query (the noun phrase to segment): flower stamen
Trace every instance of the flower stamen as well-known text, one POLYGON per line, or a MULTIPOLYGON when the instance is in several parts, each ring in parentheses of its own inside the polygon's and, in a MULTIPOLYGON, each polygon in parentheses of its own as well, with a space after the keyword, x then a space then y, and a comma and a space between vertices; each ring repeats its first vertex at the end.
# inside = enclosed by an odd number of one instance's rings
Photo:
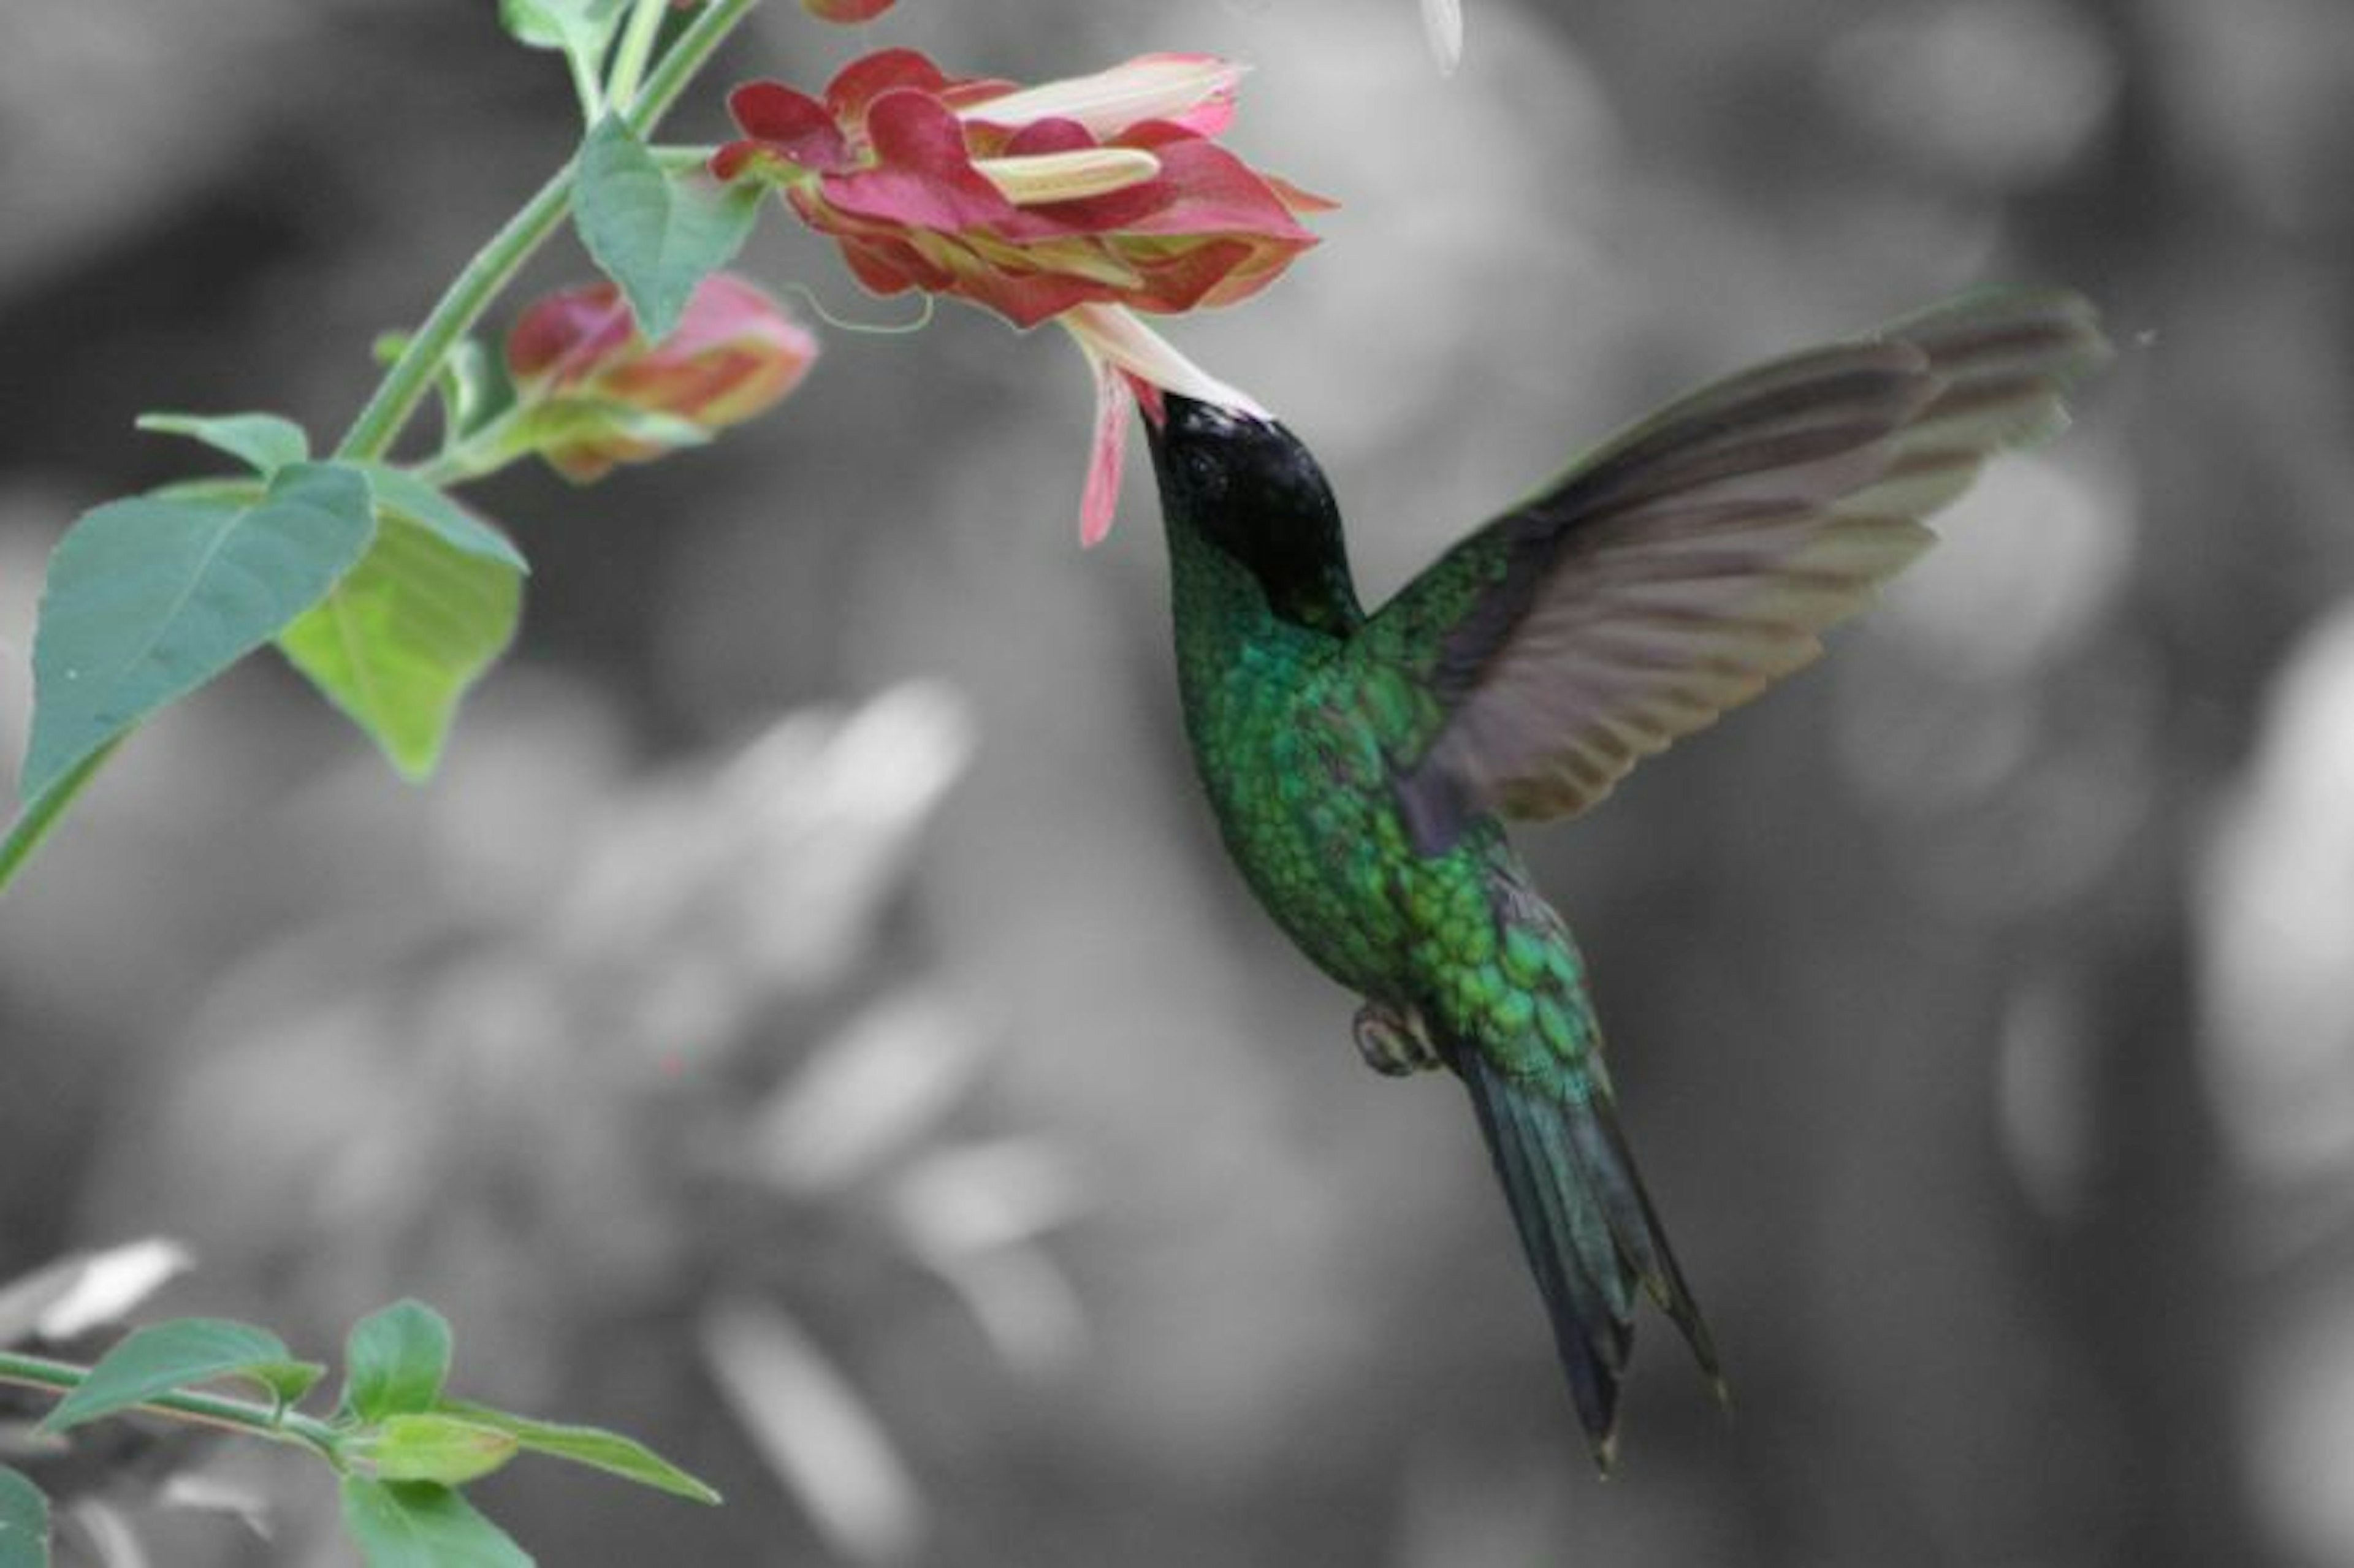
POLYGON ((972 167, 1015 206, 1035 206, 1107 195, 1146 183, 1160 175, 1161 162, 1150 152, 1132 148, 1107 147, 973 160, 972 167))

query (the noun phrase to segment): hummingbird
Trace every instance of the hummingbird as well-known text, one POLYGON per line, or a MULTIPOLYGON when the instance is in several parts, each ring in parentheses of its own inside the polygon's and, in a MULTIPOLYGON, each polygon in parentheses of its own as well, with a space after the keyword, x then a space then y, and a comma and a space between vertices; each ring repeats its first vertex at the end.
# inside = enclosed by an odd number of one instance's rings
POLYGON ((1819 656, 1819 633, 1866 609, 1877 588, 1935 541, 1923 521, 1960 495, 1996 451, 2041 442, 2065 427, 2064 394, 2107 351, 2094 308, 2073 291, 2015 288, 1968 292, 1852 339, 1797 352, 1708 384, 1627 429, 1451 547, 1371 615, 1356 597, 1335 494, 1308 447, 1270 417, 1140 387, 1168 543, 1182 715, 1193 760, 1227 851, 1259 903, 1311 963, 1362 1000, 1352 1032, 1365 1063, 1386 1075, 1444 1070, 1463 1084, 1548 1316, 1555 1350, 1598 1469, 1609 1473, 1638 1296, 1677 1325, 1720 1403, 1727 1397, 1716 1349, 1623 1136, 1585 966, 1570 932, 1507 839, 1503 821, 1574 818, 1600 803, 1636 765, 1819 656))

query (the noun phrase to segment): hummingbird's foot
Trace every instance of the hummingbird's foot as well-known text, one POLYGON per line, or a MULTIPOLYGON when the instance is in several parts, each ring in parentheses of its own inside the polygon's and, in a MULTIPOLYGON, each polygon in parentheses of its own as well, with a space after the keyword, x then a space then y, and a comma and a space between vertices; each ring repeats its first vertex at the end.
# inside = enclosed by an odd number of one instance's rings
POLYGON ((1401 1011, 1380 1002, 1369 1001, 1356 1013, 1352 1027, 1354 1040, 1367 1065, 1385 1076, 1405 1076, 1440 1067, 1444 1063, 1428 1035, 1419 1012, 1410 1008, 1401 1011))

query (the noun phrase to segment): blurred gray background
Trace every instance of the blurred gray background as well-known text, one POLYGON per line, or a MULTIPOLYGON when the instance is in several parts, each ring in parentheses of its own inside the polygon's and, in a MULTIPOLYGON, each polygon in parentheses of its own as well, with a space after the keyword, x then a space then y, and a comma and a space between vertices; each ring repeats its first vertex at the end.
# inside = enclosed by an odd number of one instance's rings
MULTIPOLYGON (((716 1512, 538 1465, 483 1483, 484 1504, 547 1564, 1523 1565, 2354 1564, 2354 9, 2340 0, 1468 0, 1468 59, 1442 79, 1409 0, 917 0, 849 32, 774 0, 672 132, 714 139, 726 82, 772 74, 813 86, 862 47, 911 43, 959 70, 1039 79, 1153 48, 1212 49, 1252 62, 1235 143, 1341 203, 1319 249, 1266 297, 1170 334, 1300 429, 1333 471, 1373 596, 1582 445, 1691 381, 1993 279, 2067 281, 2101 302, 2121 351, 2062 442, 1990 472, 1933 554, 1816 670, 1647 768, 1591 821, 1524 838, 1593 960, 1632 1138, 1726 1358, 1737 1407, 1723 1419, 1661 1321, 1643 1324, 1617 1479, 1596 1483, 1469 1116, 1447 1085, 1380 1081, 1355 1061, 1343 998, 1289 952, 1224 865, 1180 747, 1156 518, 1141 473, 1106 548, 1074 545, 1089 393, 1068 345, 952 306, 914 338, 841 334, 794 401, 713 448, 582 491, 521 471, 471 492, 535 561, 520 646, 471 703, 441 776, 412 789, 269 656, 145 729, 0 911, 0 1278, 80 1248, 175 1236, 199 1265, 146 1309, 249 1316, 323 1353, 356 1312, 414 1292, 456 1319, 463 1392, 642 1435, 728 1492, 716 1512)), ((195 449, 131 430, 143 408, 279 408, 332 438, 370 386, 369 339, 407 323, 567 150, 573 105, 554 58, 504 46, 487 0, 0 0, 0 737, 21 749, 33 614, 45 553, 79 509, 202 466, 195 449)), ((74 1540, 164 1564, 343 1563, 327 1488, 291 1456, 186 1446, 75 1492, 74 1540), (166 1507, 190 1479, 269 1505, 274 1540, 166 1507)), ((857 292, 827 245, 775 222, 747 265, 866 322, 907 317, 857 292)), ((587 271, 567 241, 534 274, 548 287, 587 271)))

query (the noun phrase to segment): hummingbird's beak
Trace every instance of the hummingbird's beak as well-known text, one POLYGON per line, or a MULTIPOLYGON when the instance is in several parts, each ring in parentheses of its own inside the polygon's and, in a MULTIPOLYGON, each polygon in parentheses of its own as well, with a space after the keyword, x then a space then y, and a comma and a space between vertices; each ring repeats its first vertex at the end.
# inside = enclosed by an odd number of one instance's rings
POLYGON ((1217 441, 1220 437, 1231 434, 1238 421, 1246 417, 1232 409, 1164 388, 1153 387, 1149 402, 1140 394, 1148 446, 1157 468, 1170 451, 1217 441))
POLYGON ((1158 432, 1165 433, 1173 429, 1182 429, 1192 423, 1204 406, 1198 399, 1163 388, 1153 387, 1149 401, 1139 389, 1147 426, 1158 432))
POLYGON ((1280 428, 1254 408, 1244 409, 1191 397, 1161 387, 1153 387, 1153 400, 1143 403, 1145 432, 1150 450, 1157 467, 1171 451, 1195 449, 1228 450, 1280 428))
POLYGON ((1157 468, 1172 440, 1181 442, 1201 429, 1214 407, 1184 395, 1156 387, 1150 388, 1150 397, 1144 396, 1146 388, 1139 387, 1139 399, 1149 450, 1157 468))

